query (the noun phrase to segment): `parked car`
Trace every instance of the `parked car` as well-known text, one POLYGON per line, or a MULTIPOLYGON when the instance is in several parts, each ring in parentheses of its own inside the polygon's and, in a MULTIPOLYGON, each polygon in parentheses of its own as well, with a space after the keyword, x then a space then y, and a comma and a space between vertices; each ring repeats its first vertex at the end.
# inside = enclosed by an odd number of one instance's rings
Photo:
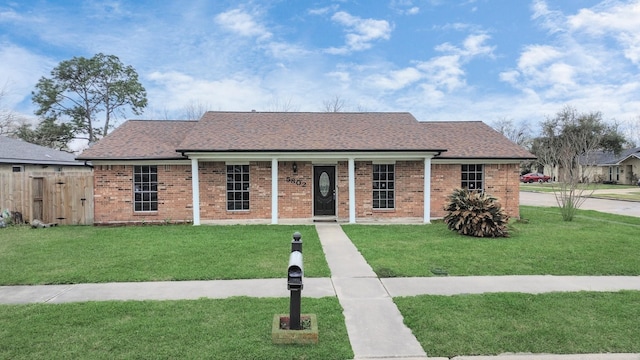
POLYGON ((527 183, 539 182, 540 183, 545 182, 549 182, 551 179, 551 177, 543 174, 541 173, 530 173, 523 175, 520 177, 520 181, 527 183))

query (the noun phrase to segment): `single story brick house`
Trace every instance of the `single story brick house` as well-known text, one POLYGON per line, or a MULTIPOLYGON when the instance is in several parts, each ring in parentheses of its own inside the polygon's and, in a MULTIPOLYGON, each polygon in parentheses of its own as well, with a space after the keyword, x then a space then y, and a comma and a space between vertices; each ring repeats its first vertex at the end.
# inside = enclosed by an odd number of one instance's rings
POLYGON ((428 222, 445 215, 443 208, 447 197, 453 189, 462 187, 484 190, 497 197, 510 216, 519 217, 519 163, 536 157, 482 122, 419 122, 409 113, 354 113, 252 112, 207 112, 197 121, 157 120, 129 120, 79 156, 78 160, 91 161, 94 166, 95 224, 173 222, 191 222, 195 225, 231 222, 261 222, 274 224, 293 221, 336 221, 353 223, 383 221, 428 222))

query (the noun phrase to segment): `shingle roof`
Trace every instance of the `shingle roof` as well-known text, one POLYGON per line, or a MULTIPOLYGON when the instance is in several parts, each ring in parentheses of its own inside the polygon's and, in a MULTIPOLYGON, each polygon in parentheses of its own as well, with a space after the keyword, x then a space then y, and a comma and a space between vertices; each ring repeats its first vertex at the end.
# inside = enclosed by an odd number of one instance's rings
POLYGON ((640 158, 640 146, 635 148, 629 149, 623 151, 618 155, 616 155, 611 152, 604 152, 601 158, 597 162, 598 165, 618 165, 625 160, 630 157, 636 157, 640 158))
POLYGON ((411 151, 442 150, 443 148, 435 147, 424 138, 429 136, 410 113, 351 113, 339 112, 317 113, 283 112, 207 112, 194 127, 179 147, 179 151, 191 152, 206 151, 289 151, 411 151))
POLYGON ((123 160, 134 159, 184 159, 176 150, 187 134, 195 125, 197 121, 163 120, 128 120, 107 136, 102 139, 81 154, 77 159, 108 160, 119 159, 123 160))
POLYGON ((266 112, 208 112, 198 121, 159 121, 131 120, 126 122, 77 158, 79 159, 107 160, 160 159, 184 159, 179 152, 290 152, 309 151, 313 152, 360 151, 401 151, 418 152, 447 150, 437 157, 455 158, 533 159, 533 155, 516 145, 482 122, 419 122, 409 113, 313 113, 291 112, 272 113, 266 112))
POLYGON ((528 151, 514 143, 494 129, 488 125, 480 121, 435 121, 433 122, 422 122, 423 126, 426 127, 430 135, 430 140, 443 142, 439 144, 448 150, 442 154, 437 158, 458 158, 462 159, 481 158, 506 159, 535 159, 535 156, 528 151))
POLYGON ((5 136, 0 136, 0 163, 23 164, 63 165, 74 166, 84 166, 84 163, 75 160, 75 155, 73 154, 53 149, 30 143, 17 139, 10 138, 5 136))

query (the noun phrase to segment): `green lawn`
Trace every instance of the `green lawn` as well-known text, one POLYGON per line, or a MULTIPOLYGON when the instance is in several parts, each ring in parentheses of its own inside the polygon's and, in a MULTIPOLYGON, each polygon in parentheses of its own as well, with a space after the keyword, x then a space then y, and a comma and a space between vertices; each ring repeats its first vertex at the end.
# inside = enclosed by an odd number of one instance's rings
POLYGON ((434 272, 465 276, 484 275, 640 275, 640 262, 637 257, 640 252, 640 218, 614 215, 590 211, 580 211, 573 222, 562 222, 558 209, 521 206, 521 216, 529 222, 511 222, 511 238, 483 239, 463 236, 448 230, 442 221, 427 225, 344 225, 344 230, 379 276, 390 277, 433 276, 434 272))
POLYGON ((625 194, 605 193, 592 194, 590 197, 596 198, 609 199, 617 200, 636 201, 640 201, 640 191, 633 191, 635 192, 630 192, 625 194))
POLYGON ((303 299, 302 312, 317 314, 319 331, 319 343, 315 345, 274 345, 271 341, 272 318, 275 314, 288 313, 289 299, 257 299, 238 297, 218 300, 204 299, 193 301, 95 302, 66 304, 0 305, 0 359, 241 359, 349 359, 353 356, 340 306, 336 298, 303 299))
POLYGON ((330 275, 314 226, 274 226, 270 225, 212 226, 170 225, 165 226, 109 227, 66 226, 43 229, 32 229, 26 226, 0 229, 0 285, 33 284, 88 283, 136 281, 278 278, 286 276, 292 235, 296 231, 301 232, 304 248, 305 277, 325 277, 330 275))
POLYGON ((572 353, 640 353, 640 343, 637 338, 640 333, 640 292, 596 293, 583 292, 579 293, 555 293, 535 295, 510 293, 456 296, 423 296, 398 298, 394 299, 404 317, 406 323, 416 336, 429 356, 452 357, 458 355, 494 355, 507 352, 567 354, 572 353))
MULTIPOLYGON (((520 183, 520 190, 525 191, 531 191, 552 192, 556 189, 560 189, 560 184, 556 183, 520 183)), ((589 185, 589 190, 597 190, 616 189, 620 189, 637 188, 637 186, 629 185, 607 184, 594 183, 589 185)))
MULTIPOLYGON (((593 193, 592 190, 626 189, 638 189, 638 186, 625 185, 603 184, 593 184, 587 189, 586 189, 582 195, 594 198, 610 199, 619 200, 636 201, 640 202, 640 191, 629 192, 625 194, 607 193, 600 191, 593 193)), ((527 191, 551 193, 559 190, 560 188, 558 184, 550 183, 533 183, 529 184, 520 184, 520 191, 527 191)))

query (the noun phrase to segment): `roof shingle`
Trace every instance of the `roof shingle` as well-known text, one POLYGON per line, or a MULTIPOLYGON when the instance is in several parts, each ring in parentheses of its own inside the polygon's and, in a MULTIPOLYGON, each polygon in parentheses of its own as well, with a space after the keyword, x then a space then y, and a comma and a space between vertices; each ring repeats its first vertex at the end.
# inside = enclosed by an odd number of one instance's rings
POLYGON ((425 141, 426 131, 419 126, 417 121, 410 113, 349 113, 339 112, 317 113, 285 112, 207 112, 179 146, 178 151, 365 151, 409 151, 442 150, 425 141))
POLYGON ((69 153, 15 139, 4 136, 0 136, 0 163, 27 164, 69 165, 70 166, 84 166, 84 163, 76 161, 74 154, 69 153))
POLYGON ((480 121, 458 121, 454 122, 448 121, 436 121, 432 122, 421 122, 425 126, 430 135, 428 140, 441 142, 440 146, 444 146, 447 150, 438 157, 443 158, 480 158, 509 159, 513 158, 526 159, 533 159, 536 157, 528 151, 514 143, 503 135, 488 125, 480 121))
POLYGON ((178 152, 289 152, 310 151, 314 152, 359 151, 401 151, 418 152, 447 150, 437 157, 444 158, 471 158, 530 159, 534 156, 482 122, 419 122, 409 113, 370 113, 236 112, 208 112, 198 121, 151 121, 131 120, 126 122, 85 152, 77 159, 94 160, 175 159, 185 159, 178 152))
POLYGON ((166 120, 128 120, 107 136, 100 140, 90 148, 85 150, 78 158, 85 160, 108 160, 119 159, 123 160, 136 159, 183 159, 176 149, 196 123, 196 121, 166 120))

